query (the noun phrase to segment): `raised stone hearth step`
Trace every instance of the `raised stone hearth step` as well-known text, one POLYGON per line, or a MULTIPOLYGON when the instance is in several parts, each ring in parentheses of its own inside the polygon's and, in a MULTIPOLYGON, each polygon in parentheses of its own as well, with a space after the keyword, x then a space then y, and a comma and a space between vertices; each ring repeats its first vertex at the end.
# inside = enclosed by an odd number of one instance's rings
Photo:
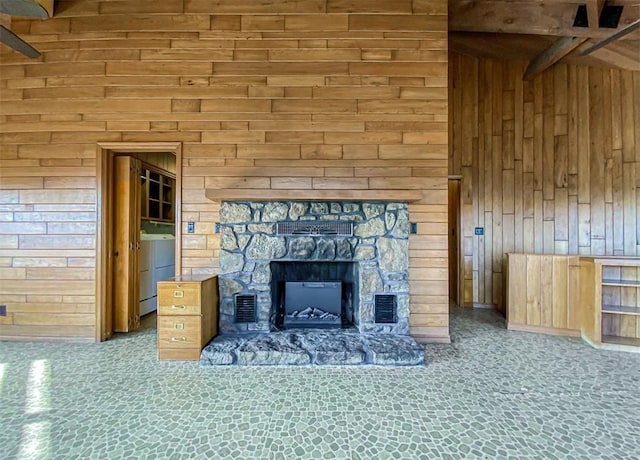
POLYGON ((407 366, 424 365, 424 348, 409 336, 389 334, 362 334, 356 331, 338 330, 320 330, 308 329, 263 333, 229 334, 216 337, 202 351, 200 361, 201 367, 209 367, 235 365, 242 366, 277 365, 370 365, 407 366))

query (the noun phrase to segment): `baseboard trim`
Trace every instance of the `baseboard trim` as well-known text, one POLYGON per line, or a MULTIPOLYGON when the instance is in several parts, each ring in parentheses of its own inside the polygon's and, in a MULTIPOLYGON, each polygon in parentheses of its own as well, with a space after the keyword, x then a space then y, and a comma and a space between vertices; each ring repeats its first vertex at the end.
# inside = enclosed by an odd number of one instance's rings
POLYGON ((490 310, 499 311, 497 306, 492 304, 486 304, 478 303, 468 302, 461 305, 462 308, 468 308, 479 309, 490 310))
POLYGON ((74 337, 64 336, 60 337, 52 336, 8 336, 0 335, 0 341, 23 342, 53 342, 76 343, 96 343, 95 337, 74 337))
POLYGON ((525 332, 539 333, 551 335, 574 337, 581 337, 581 332, 578 330, 555 328, 540 326, 525 325, 519 324, 507 324, 507 329, 509 330, 525 332))
POLYGON ((441 337, 437 336, 411 335, 417 342, 421 344, 442 343, 448 344, 452 342, 450 336, 445 336, 441 337))

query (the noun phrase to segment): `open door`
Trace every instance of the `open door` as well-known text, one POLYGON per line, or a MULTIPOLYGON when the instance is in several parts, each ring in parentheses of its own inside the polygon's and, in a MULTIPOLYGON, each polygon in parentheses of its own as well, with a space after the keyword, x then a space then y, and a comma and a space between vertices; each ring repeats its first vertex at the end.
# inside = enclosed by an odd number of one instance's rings
POLYGON ((181 221, 181 142, 120 142, 118 143, 99 143, 97 152, 98 208, 96 219, 97 232, 96 277, 96 294, 98 306, 96 310, 96 341, 102 341, 110 339, 114 332, 125 332, 137 328, 139 324, 139 290, 140 228, 142 204, 141 181, 141 171, 144 160, 140 155, 161 155, 172 154, 175 159, 175 181, 171 195, 175 203, 171 204, 175 229, 174 251, 176 255, 174 274, 181 274, 180 256, 181 250, 180 225, 175 224, 181 221))
POLYGON ((448 184, 448 251, 449 273, 449 300, 456 305, 460 306, 460 278, 459 274, 460 266, 459 259, 460 261, 460 180, 456 179, 449 179, 448 184))
POLYGON ((126 156, 114 156, 114 172, 113 233, 114 237, 113 280, 113 299, 114 311, 113 324, 115 332, 127 332, 138 328, 140 324, 139 305, 139 293, 138 262, 140 247, 140 214, 139 210, 140 202, 140 161, 132 157, 126 156))

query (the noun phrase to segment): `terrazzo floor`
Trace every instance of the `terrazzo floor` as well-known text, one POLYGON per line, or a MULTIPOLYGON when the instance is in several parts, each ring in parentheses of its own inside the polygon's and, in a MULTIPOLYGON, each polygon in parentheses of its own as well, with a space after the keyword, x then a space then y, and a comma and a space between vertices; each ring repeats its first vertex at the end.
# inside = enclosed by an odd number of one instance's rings
POLYGON ((426 346, 426 367, 262 367, 200 368, 197 362, 158 362, 155 353, 155 329, 149 327, 101 344, 22 343, 0 342, 0 458, 5 459, 281 459, 308 458, 373 459, 505 458, 640 459, 640 354, 595 350, 578 339, 506 331, 501 317, 492 311, 452 310, 452 344, 426 346))

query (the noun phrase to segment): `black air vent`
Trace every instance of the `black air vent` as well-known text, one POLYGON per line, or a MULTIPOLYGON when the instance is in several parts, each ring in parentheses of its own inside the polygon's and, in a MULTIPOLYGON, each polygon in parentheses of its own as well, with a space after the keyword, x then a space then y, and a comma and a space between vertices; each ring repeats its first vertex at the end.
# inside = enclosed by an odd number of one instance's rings
POLYGON ((256 295, 235 295, 235 317, 236 323, 248 323, 255 322, 256 310, 256 295))
POLYGON ((375 317, 375 323, 396 323, 396 295, 375 295, 374 313, 375 317))
POLYGON ((286 235, 292 236, 296 235, 313 236, 353 236, 353 222, 323 221, 297 221, 293 222, 285 221, 276 223, 276 229, 277 235, 285 236, 286 235))

